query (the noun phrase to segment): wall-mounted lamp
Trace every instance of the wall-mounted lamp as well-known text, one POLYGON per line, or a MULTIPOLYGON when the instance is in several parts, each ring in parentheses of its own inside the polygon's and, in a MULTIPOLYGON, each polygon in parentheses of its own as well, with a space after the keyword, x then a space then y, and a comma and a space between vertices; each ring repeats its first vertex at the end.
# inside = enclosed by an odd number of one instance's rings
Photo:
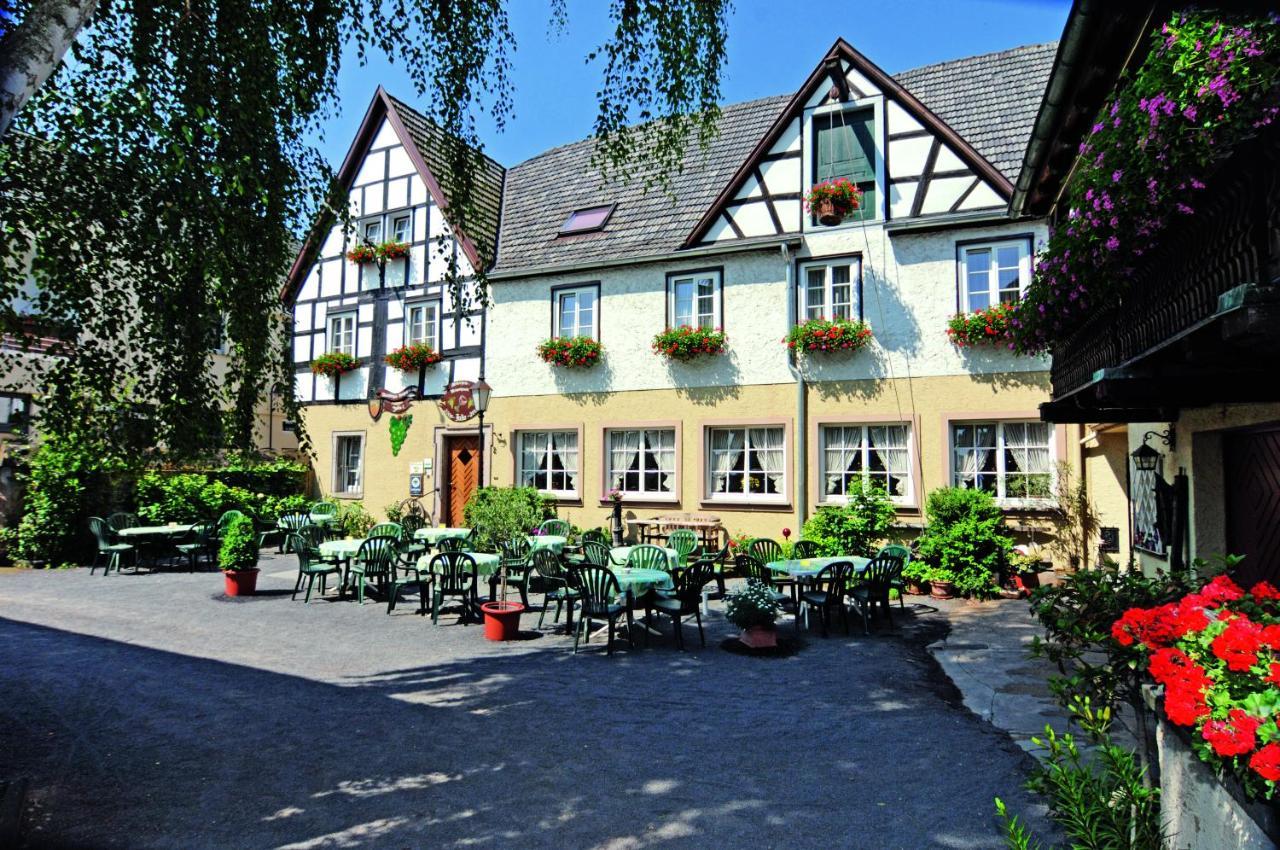
POLYGON ((1170 451, 1174 450, 1176 446, 1174 429, 1171 425, 1165 432, 1148 431, 1144 434, 1142 445, 1130 454, 1138 471, 1151 472, 1156 470, 1163 456, 1161 452, 1150 446, 1147 442, 1153 437, 1159 438, 1170 451))

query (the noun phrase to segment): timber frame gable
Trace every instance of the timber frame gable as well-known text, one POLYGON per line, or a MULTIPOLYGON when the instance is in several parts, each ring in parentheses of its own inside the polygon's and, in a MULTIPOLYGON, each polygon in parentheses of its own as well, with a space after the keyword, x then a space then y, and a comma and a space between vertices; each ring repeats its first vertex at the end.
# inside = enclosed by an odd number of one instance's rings
POLYGON ((842 114, 851 109, 867 110, 874 118, 875 212, 867 218, 882 221, 994 210, 1007 206, 1014 187, 1009 179, 906 88, 843 40, 838 39, 804 82, 691 231, 681 247, 688 248, 734 239, 767 237, 805 231, 815 227, 804 212, 802 200, 806 187, 813 184, 810 149, 813 115, 842 114))
MULTIPOLYGON (((341 198, 346 198, 384 121, 392 129, 424 184, 434 204, 447 217, 447 200, 439 182, 431 170, 413 135, 407 128, 396 101, 383 87, 379 85, 335 178, 335 184, 341 198)), ((311 229, 287 275, 279 297, 288 306, 296 296, 337 218, 332 209, 322 212, 311 229)), ((457 247, 473 268, 485 268, 486 264, 475 242, 467 233, 454 229, 453 234, 457 247)))

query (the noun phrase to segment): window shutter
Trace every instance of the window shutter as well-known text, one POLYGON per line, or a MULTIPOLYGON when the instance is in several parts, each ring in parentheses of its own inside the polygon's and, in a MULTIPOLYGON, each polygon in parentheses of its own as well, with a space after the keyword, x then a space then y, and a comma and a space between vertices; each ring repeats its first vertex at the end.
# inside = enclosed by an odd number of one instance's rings
POLYGON ((862 109, 851 113, 822 115, 814 118, 814 183, 841 178, 846 178, 858 185, 864 194, 862 206, 852 219, 874 218, 876 209, 875 190, 875 133, 874 110, 862 109))

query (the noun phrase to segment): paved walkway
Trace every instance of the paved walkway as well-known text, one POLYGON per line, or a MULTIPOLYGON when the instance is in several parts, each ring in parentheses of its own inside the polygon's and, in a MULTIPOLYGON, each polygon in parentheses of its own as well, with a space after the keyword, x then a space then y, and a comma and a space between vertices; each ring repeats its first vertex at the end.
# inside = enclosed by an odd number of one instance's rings
POLYGON ((289 601, 294 558, 266 559, 258 597, 236 601, 222 596, 220 574, 89 576, 87 570, 0 574, 0 773, 31 779, 30 846, 133 848, 519 847, 524 848, 1001 848, 991 798, 1000 794, 1017 811, 1035 810, 1022 786, 1030 760, 1006 735, 965 708, 926 650, 948 627, 934 609, 908 610, 894 635, 810 637, 800 653, 788 659, 754 659, 723 652, 717 643, 734 631, 715 613, 708 625, 708 647, 675 652, 669 636, 655 638, 653 648, 605 657, 599 644, 574 657, 567 638, 546 632, 509 644, 487 643, 476 626, 430 625, 408 600, 390 617, 381 604, 289 601))

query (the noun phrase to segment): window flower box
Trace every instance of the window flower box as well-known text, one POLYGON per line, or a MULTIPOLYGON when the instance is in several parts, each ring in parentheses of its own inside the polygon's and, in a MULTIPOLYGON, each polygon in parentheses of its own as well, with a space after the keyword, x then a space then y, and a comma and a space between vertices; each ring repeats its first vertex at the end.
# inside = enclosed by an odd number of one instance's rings
POLYGON ((718 328, 713 330, 682 325, 676 328, 669 328, 655 335, 652 342, 652 347, 655 354, 672 360, 689 361, 702 357, 724 354, 727 348, 727 335, 718 328))
POLYGON ((410 250, 410 243, 391 240, 375 245, 365 243, 357 244, 348 251, 346 257, 353 262, 359 264, 405 258, 409 256, 410 250))
POLYGON ((375 249, 379 258, 385 260, 401 259, 409 256, 410 250, 410 245, 406 242, 399 242, 394 240, 381 243, 375 249))
POLYGON ((849 352, 858 350, 870 342, 873 336, 871 328, 866 322, 859 320, 842 320, 830 321, 823 319, 812 319, 794 327, 782 341, 788 348, 807 355, 825 352, 849 352))
POLYGON ((429 344, 422 342, 399 347, 384 358, 386 364, 398 370, 405 372, 414 372, 437 365, 442 359, 442 355, 433 349, 429 344))
POLYGON ((377 259, 377 250, 375 246, 361 243, 354 246, 348 251, 346 255, 349 261, 359 264, 363 264, 373 262, 377 259))
POLYGON ((1010 347, 1011 319, 1016 315, 1017 305, 1012 302, 1004 302, 985 309, 969 313, 958 313, 950 318, 946 331, 948 337, 953 344, 959 348, 973 348, 981 346, 1010 347))
POLYGON ((826 226, 838 225, 852 212, 860 207, 862 196, 861 190, 845 177, 833 180, 820 182, 814 185, 805 196, 804 200, 806 209, 818 217, 819 222, 826 226))
POLYGON ((330 352, 321 355, 312 360, 310 368, 313 373, 334 379, 354 370, 360 366, 360 361, 352 355, 342 352, 330 352))
POLYGON ((573 337, 552 337, 539 344, 537 348, 537 354, 545 362, 551 365, 567 368, 588 368, 598 363, 603 352, 603 345, 598 341, 588 336, 577 336, 573 337))

